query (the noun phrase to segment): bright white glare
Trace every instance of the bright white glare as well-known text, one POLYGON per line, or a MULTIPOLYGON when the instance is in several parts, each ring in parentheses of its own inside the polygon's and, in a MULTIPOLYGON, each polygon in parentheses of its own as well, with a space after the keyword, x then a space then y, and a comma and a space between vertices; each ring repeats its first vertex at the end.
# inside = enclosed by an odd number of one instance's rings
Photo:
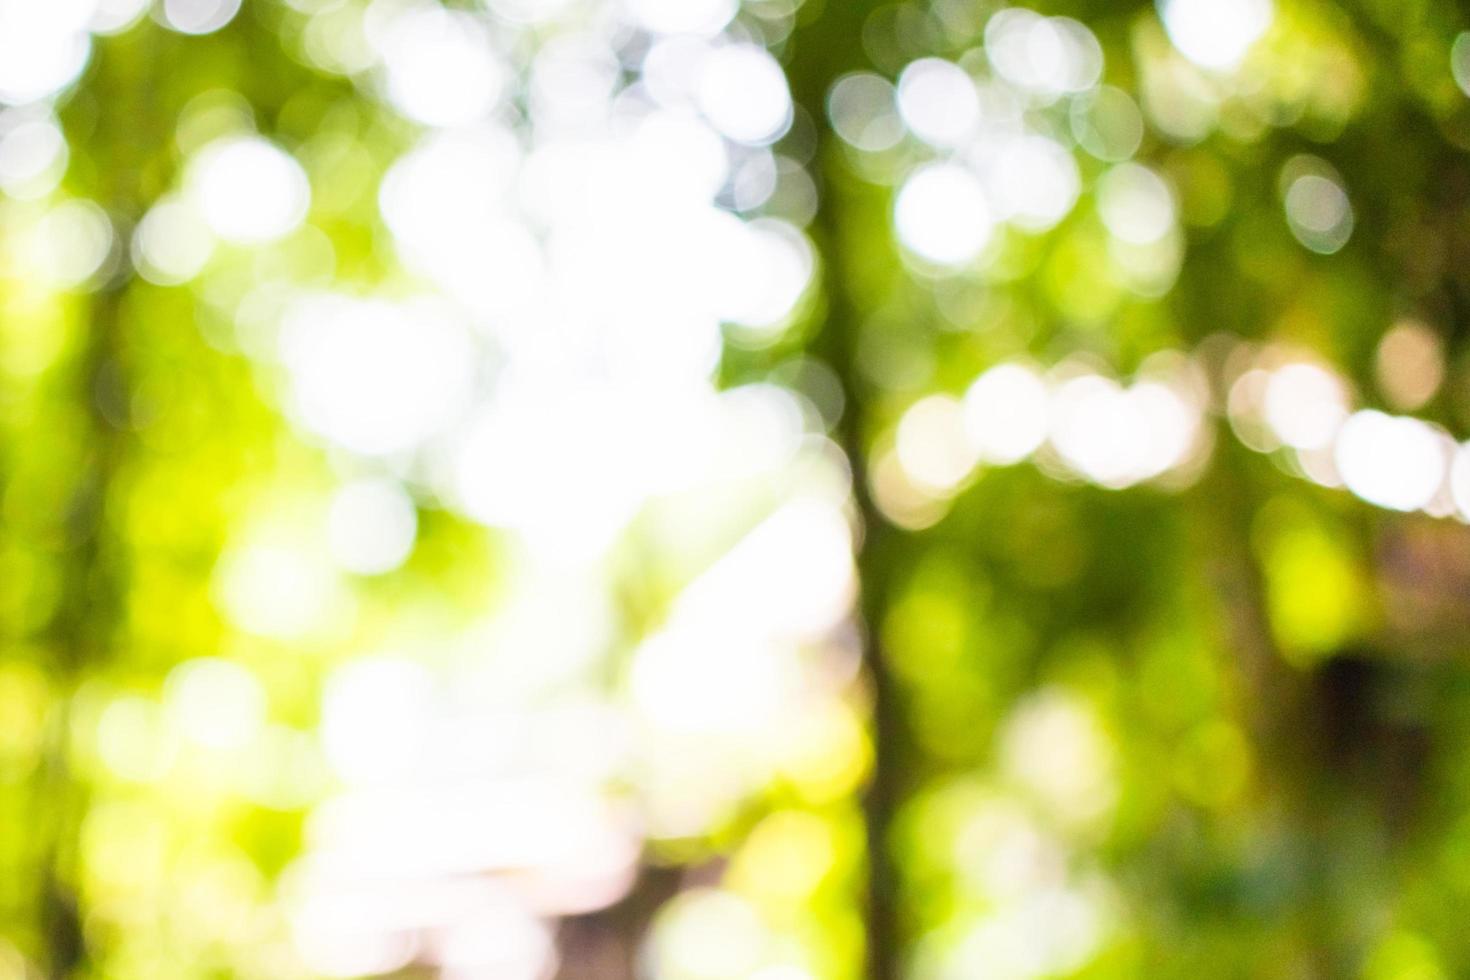
POLYGON ((430 125, 445 126, 468 124, 486 115, 499 101, 505 86, 506 69, 490 45, 490 40, 480 20, 465 12, 447 10, 435 4, 412 8, 394 18, 385 28, 381 51, 385 67, 387 95, 394 106, 410 119, 430 125))
POLYGON ((828 115, 837 134, 850 145, 861 151, 874 153, 893 148, 903 137, 903 125, 897 106, 895 89, 887 80, 873 73, 860 72, 845 75, 834 84, 827 98, 828 115))
POLYGON ((728 321, 750 329, 741 332, 744 338, 774 339, 810 284, 814 261, 807 239, 790 226, 776 220, 764 220, 746 225, 739 230, 721 265, 731 281, 740 285, 732 291, 732 301, 722 312, 728 321))
POLYGON ((221 238, 241 245, 261 244, 277 240, 297 228, 306 216, 311 192, 305 172, 293 157, 273 143, 257 136, 234 136, 218 140, 202 148, 189 164, 189 193, 210 228, 221 238))
POLYGON ((967 437, 964 408, 957 399, 944 395, 934 395, 922 399, 909 408, 900 419, 895 436, 895 449, 900 464, 913 482, 930 491, 941 494, 952 493, 969 474, 975 463, 974 448, 967 437))
POLYGON ((765 958, 771 939, 757 912, 746 901, 727 891, 702 889, 686 891, 660 909, 648 939, 647 957, 654 977, 676 980, 741 980, 750 976, 765 958))
POLYGON ((727 636, 708 635, 691 630, 675 629, 661 632, 644 641, 635 652, 631 675, 631 696, 640 716, 664 732, 697 735, 754 736, 776 722, 793 685, 791 674, 793 651, 738 632, 727 636))
POLYGON ((957 64, 938 58, 925 58, 910 64, 903 71, 898 80, 898 108, 910 130, 923 141, 937 147, 954 147, 962 145, 976 130, 980 119, 980 101, 974 80, 957 64))
POLYGON ((522 224, 513 219, 508 201, 521 166, 520 151, 510 133, 502 129, 486 127, 438 132, 426 137, 390 167, 379 189, 379 207, 400 254, 411 269, 436 281, 450 294, 476 311, 512 314, 527 307, 544 275, 541 247, 522 224))
POLYGON ((551 932, 545 923, 521 903, 506 900, 470 916, 446 932, 437 949, 441 980, 482 980, 493 977, 497 980, 543 980, 554 961, 554 946, 551 932))
POLYGON ((122 32, 136 22, 148 8, 150 0, 101 0, 97 3, 89 27, 94 34, 108 35, 122 32))
POLYGON ((361 896, 356 894, 348 896, 328 894, 313 897, 301 903, 292 916, 292 939, 294 948, 308 968, 325 976, 343 979, 391 974, 408 965, 417 951, 416 937, 406 931, 381 930, 370 918, 371 911, 361 896))
POLYGON ((734 16, 738 8, 738 0, 624 0, 631 14, 640 25, 652 32, 664 34, 695 34, 708 36, 718 33, 734 16))
POLYGON ((1340 250, 1350 238, 1354 227, 1354 215, 1347 193, 1337 182, 1321 174, 1307 173, 1292 181, 1285 196, 1285 207, 1288 223, 1294 235, 1305 247, 1321 254, 1332 254, 1340 250))
POLYGON ((207 748, 226 750, 241 748, 254 740, 264 726, 267 696, 253 673, 238 663, 216 658, 201 658, 185 662, 174 668, 167 679, 165 700, 169 716, 185 738, 207 748))
POLYGON ((408 776, 420 761, 436 708, 434 681, 429 672, 415 662, 398 657, 378 656, 354 661, 336 669, 328 679, 322 702, 321 735, 328 762, 338 777, 350 783, 392 782, 408 776))
POLYGON ((455 419, 475 375, 473 348, 465 330, 451 313, 435 301, 422 300, 405 303, 321 296, 300 301, 289 311, 282 325, 280 353, 290 375, 293 410, 304 427, 335 443, 366 455, 384 455, 414 450, 455 419))
POLYGON ((1039 448, 1047 434, 1049 393, 1045 383, 1032 369, 1016 364, 1002 364, 987 370, 974 381, 964 396, 964 419, 966 432, 981 461, 1002 465, 1018 463, 1039 448))
POLYGON ((193 278, 204 268, 214 251, 215 239, 208 225, 189 201, 170 195, 159 199, 147 212, 134 231, 132 250, 134 264, 142 278, 159 285, 178 285, 193 278))
POLYGON ((1174 199, 1169 187, 1155 171, 1138 164, 1125 163, 1111 169, 1100 179, 1097 189, 1097 203, 1099 212, 1110 233, 1122 241, 1137 245, 1147 245, 1161 240, 1174 229, 1176 217, 1174 199))
POLYGON ((1335 375, 1318 365, 1307 363, 1292 363, 1272 371, 1266 384, 1262 406, 1266 422, 1283 444, 1306 450, 1324 448, 1330 444, 1349 412, 1348 395, 1343 382, 1335 375))
POLYGON ((1416 510, 1430 503, 1444 485, 1448 463, 1445 438, 1427 423, 1413 418, 1390 416, 1374 410, 1364 410, 1351 415, 1338 433, 1334 459, 1343 482, 1347 489, 1365 501, 1385 508, 1402 511, 1416 510))
POLYGON ((538 24, 552 19, 564 11, 575 0, 488 0, 488 5, 496 14, 509 20, 521 23, 538 24))
POLYGON ((1462 444, 1455 450, 1450 475, 1452 496, 1460 516, 1463 520, 1470 521, 1470 444, 1462 444))
POLYGON ((1218 70, 1231 69, 1241 62, 1249 50, 1268 30, 1274 17, 1273 0, 1160 0, 1163 23, 1172 42, 1185 57, 1204 68, 1218 70))
POLYGON ((638 475, 621 455, 627 441, 619 431, 620 411, 628 407, 604 388, 562 389, 550 379, 513 377, 503 381, 493 401, 471 422, 454 454, 451 483, 460 508, 471 517, 490 526, 517 529, 546 551, 563 558, 599 554, 632 515, 637 505, 638 475))
POLYGON ((532 66, 528 97, 538 126, 564 125, 573 126, 599 122, 607 116, 609 98, 615 93, 622 70, 616 55, 604 40, 592 35, 569 34, 549 41, 538 52, 532 66))
POLYGON ((106 213, 95 203, 83 200, 69 200, 56 205, 43 214, 33 228, 30 249, 31 257, 44 280, 60 288, 73 288, 83 285, 102 267, 112 247, 113 228, 106 213))
POLYGON ((699 81, 697 96, 700 109, 715 127, 728 138, 739 143, 762 145, 773 141, 784 133, 791 121, 792 104, 785 76, 779 64, 763 47, 740 43, 716 48, 705 60, 699 81))
POLYGON ((765 520, 685 590, 678 601, 671 624, 719 633, 738 626, 741 631, 784 639, 811 639, 824 635, 841 619, 852 597, 854 585, 851 551, 851 532, 841 511, 829 501, 807 496, 787 503, 765 520))
POLYGON ((91 42, 86 27, 91 12, 87 0, 9 0, 0 3, 0 102, 21 105, 37 101, 57 93, 75 80, 87 63, 91 50, 91 42))
POLYGON ((344 570, 365 575, 381 574, 399 568, 411 553, 417 532, 417 514, 413 501, 396 481, 381 479, 362 479, 343 486, 333 497, 328 514, 328 541, 333 558, 344 570))
POLYGON ((1027 135, 1005 142, 988 172, 987 187, 1000 215, 1014 225, 1028 231, 1038 232, 1050 229, 1070 212, 1080 192, 1081 182, 1076 163, 1070 152, 1050 138, 1038 135, 1027 135))
POLYGON ((0 116, 0 189, 13 198, 30 199, 44 197, 56 187, 65 171, 69 155, 69 149, 64 134, 54 120, 48 117, 25 119, 9 127, 4 118, 0 116))
POLYGON ((313 554, 298 548, 272 543, 254 543, 232 549, 224 555, 216 572, 216 583, 222 608, 229 620, 243 630, 257 635, 286 640, 301 638, 317 627, 332 611, 337 600, 336 585, 328 568, 313 554))
POLYGON ((1110 379, 1095 375, 1081 375, 1058 386, 1052 404, 1051 441, 1066 462, 1084 476, 1107 488, 1120 489, 1157 476, 1183 462, 1191 446, 1199 424, 1198 411, 1170 386, 1147 380, 1127 389, 1110 379))
POLYGON ((201 35, 211 33, 225 27, 237 14, 241 6, 241 0, 163 0, 163 15, 166 25, 177 32, 192 35, 201 35))
POLYGON ((895 201, 894 220, 899 238, 906 247, 921 257, 942 266, 954 267, 963 265, 974 259, 991 240, 993 229, 992 211, 980 181, 969 169, 953 163, 930 163, 917 168, 906 180, 895 201))
POLYGON ((1101 47, 1090 30, 1078 22, 1067 18, 1045 17, 1023 7, 1000 10, 986 23, 985 50, 997 73, 1008 81, 1045 99, 1054 99, 1063 94, 1085 91, 1096 84, 1101 74, 1103 63, 1101 47))

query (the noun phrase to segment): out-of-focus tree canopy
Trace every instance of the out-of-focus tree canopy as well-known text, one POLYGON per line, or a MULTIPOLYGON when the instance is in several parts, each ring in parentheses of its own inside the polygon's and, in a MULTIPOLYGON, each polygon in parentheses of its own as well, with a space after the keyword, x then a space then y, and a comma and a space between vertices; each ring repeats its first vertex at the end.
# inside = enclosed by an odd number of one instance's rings
POLYGON ((1429 980, 1470 971, 1470 593, 1470 11, 1430 0, 1058 0, 1025 6, 968 0, 0 0, 0 980, 389 977, 458 980, 927 980, 1216 977, 1429 980))

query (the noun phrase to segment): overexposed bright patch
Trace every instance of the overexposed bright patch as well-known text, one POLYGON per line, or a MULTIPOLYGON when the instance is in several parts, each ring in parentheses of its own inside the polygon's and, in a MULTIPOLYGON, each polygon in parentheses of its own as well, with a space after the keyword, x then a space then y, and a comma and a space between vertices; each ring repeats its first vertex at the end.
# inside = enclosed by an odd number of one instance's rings
POLYGON ((304 427, 349 449, 372 456, 413 450, 454 420, 475 374, 473 350, 466 330, 448 310, 430 299, 403 303, 328 296, 306 298, 289 310, 282 325, 280 353, 290 373, 293 413, 304 427))
POLYGON ((214 251, 215 239, 211 230, 197 210, 188 200, 169 195, 160 199, 149 209, 134 231, 132 243, 133 264, 143 278, 158 285, 176 285, 189 281, 204 268, 214 251))
POLYGON ((640 716, 663 733, 752 738, 776 722, 792 687, 791 671, 793 652, 742 632, 721 636, 678 627, 651 636, 635 651, 630 681, 632 701, 640 716))
POLYGON ((1346 489, 1367 502, 1393 510, 1412 511, 1428 505, 1444 486, 1449 461, 1445 437, 1425 422, 1414 418, 1390 416, 1374 410, 1364 410, 1351 415, 1338 433, 1334 459, 1346 489))
POLYGON ((85 0, 11 0, 0 4, 0 102, 21 105, 37 101, 54 94, 74 82, 87 63, 91 50, 91 40, 86 28, 90 13, 85 0))
POLYGON ((1462 520, 1470 521, 1470 444, 1461 444, 1454 452, 1450 475, 1452 497, 1462 520))
POLYGON ((801 233, 780 221, 764 220, 746 225, 740 232, 734 248, 728 251, 722 264, 731 286, 732 302, 721 311, 727 320, 749 329, 741 333, 747 339, 774 339, 778 328, 783 326, 810 285, 814 262, 810 247, 801 233))
POLYGON ((410 660, 390 655, 357 660, 335 669, 327 681, 322 703, 321 736, 328 763, 340 778, 351 783, 390 782, 408 775, 421 757, 435 712, 435 689, 433 677, 421 666, 410 660))
POLYGON ((701 111, 719 131, 733 141, 757 145, 769 143, 784 133, 790 122, 793 109, 785 75, 777 61, 765 49, 750 44, 730 44, 716 49, 705 59, 699 79, 697 97, 701 111))
POLYGON ((279 639, 297 639, 309 633, 333 613, 338 600, 337 585, 329 570, 315 553, 273 542, 260 542, 235 547, 225 553, 215 573, 217 594, 222 610, 233 624, 249 633, 279 639))
POLYGON ((1354 214, 1347 193, 1338 182, 1323 174, 1306 173, 1292 181, 1286 193, 1284 203, 1288 223, 1295 237, 1306 247, 1321 254, 1331 254, 1340 250, 1350 238, 1354 227, 1354 214))
POLYGON ((1223 70, 1235 67, 1270 27, 1274 16, 1273 0, 1160 0, 1161 14, 1166 31, 1176 48, 1190 60, 1207 69, 1223 70))
POLYGON ((718 33, 734 16, 738 9, 738 0, 623 0, 629 11, 638 24, 655 33, 712 35, 718 33))
POLYGON ((895 200, 894 219, 898 236, 905 246, 919 256, 942 266, 959 266, 973 261, 990 241, 993 231, 992 211, 980 181, 969 169, 953 163, 931 163, 919 167, 908 177, 895 200))
POLYGON ((1069 379, 1057 388, 1053 397, 1050 430, 1051 442, 1069 466, 1092 481, 1109 488, 1120 489, 1160 475, 1183 462, 1193 444, 1199 424, 1199 410, 1171 386, 1147 380, 1126 388, 1109 378, 1088 374, 1069 379))
POLYGON ((1125 163, 1112 168, 1099 180, 1096 193, 1098 210, 1110 233, 1120 240, 1134 245, 1145 245, 1160 241, 1175 228, 1176 210, 1173 196, 1168 186, 1156 172, 1139 164, 1125 163))
POLYGON ((1300 449, 1318 449, 1328 446, 1349 413, 1348 393, 1341 379, 1321 366, 1309 363, 1292 363, 1272 371, 1265 387, 1262 408, 1266 422, 1282 443, 1300 449))
POLYGON ((987 189, 999 215, 1023 230, 1038 232, 1050 229, 1070 212, 1080 192, 1081 182, 1076 163, 1070 152, 1050 138, 1039 135, 1025 135, 1006 142, 1000 149, 987 174, 987 189))
POLYGON ((42 279, 57 287, 72 288, 84 285, 102 266, 112 248, 113 230, 107 214, 94 202, 83 200, 69 200, 58 204, 45 212, 34 225, 30 236, 29 258, 42 279))
POLYGON ((907 65, 898 79, 898 110, 911 131, 922 140, 936 147, 953 147, 961 145, 975 132, 980 120, 980 101, 974 80, 957 64, 938 58, 925 58, 907 65))
POLYGON ((65 171, 69 156, 69 149, 65 137, 56 121, 48 117, 21 120, 8 128, 0 118, 0 189, 13 198, 28 199, 43 197, 56 187, 65 171))
POLYGON ((344 570, 365 575, 380 574, 399 568, 412 551, 417 531, 417 512, 412 500, 397 481, 383 479, 361 479, 343 486, 333 496, 328 513, 328 541, 333 558, 344 570))
POLYGON ((1082 23, 1066 18, 1042 16, 1026 8, 1015 7, 1001 10, 988 20, 985 31, 985 50, 997 73, 1012 84, 1045 100, 1054 99, 1064 94, 1084 91, 1096 84, 1101 74, 1103 63, 1102 50, 1094 35, 1082 23))
POLYGON ((131 26, 144 14, 150 4, 150 0, 98 0, 89 25, 92 33, 104 35, 119 33, 131 26))
POLYGON ((218 749, 237 749, 249 744, 259 733, 265 721, 266 699, 263 687, 252 672, 238 663, 218 658, 201 658, 182 663, 170 672, 165 689, 165 701, 169 717, 184 737, 204 747, 218 749))
POLYGON ((932 492, 943 494, 952 493, 969 474, 975 463, 975 451, 967 435, 965 411, 958 399, 945 395, 934 395, 923 398, 908 409, 900 419, 895 436, 895 449, 900 464, 913 482, 932 492))
POLYGON ((799 497, 779 507, 683 592, 675 608, 680 620, 721 631, 721 617, 740 623, 741 628, 786 639, 810 639, 824 635, 838 623, 850 604, 854 589, 851 529, 837 504, 817 497, 799 497))
POLYGON ((211 33, 224 27, 231 22, 241 8, 241 0, 163 0, 163 18, 166 25, 177 32, 192 35, 201 35, 211 33))
POLYGON ((296 159, 273 143, 256 135, 224 137, 202 148, 190 163, 188 178, 189 194, 211 229, 222 239, 243 245, 259 244, 277 240, 297 228, 306 216, 311 194, 307 176, 296 159))
POLYGON ((394 107, 410 118, 429 125, 443 126, 468 124, 486 115, 499 101, 505 86, 506 68, 492 47, 483 23, 471 14, 445 9, 435 4, 410 8, 392 20, 384 31, 381 49, 386 77, 387 94, 394 107))
POLYGON ((1046 384, 1033 370, 1018 364, 1002 364, 987 370, 972 383, 964 397, 964 424, 971 444, 982 461, 1003 465, 1019 462, 1040 447, 1047 434, 1049 393, 1046 384))
POLYGON ((858 150, 875 153, 892 148, 902 139, 904 124, 899 114, 894 86, 881 76, 867 71, 844 75, 834 84, 827 98, 828 116, 837 135, 858 150))

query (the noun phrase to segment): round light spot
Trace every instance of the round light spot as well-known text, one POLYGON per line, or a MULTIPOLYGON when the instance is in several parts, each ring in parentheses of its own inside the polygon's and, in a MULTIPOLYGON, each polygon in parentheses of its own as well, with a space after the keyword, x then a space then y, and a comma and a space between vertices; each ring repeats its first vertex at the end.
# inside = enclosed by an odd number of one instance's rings
POLYGON ((880 152, 894 147, 903 137, 904 125, 897 108, 895 89, 887 80, 873 73, 860 72, 845 75, 833 85, 827 100, 828 115, 838 136, 854 148, 866 152, 880 152))
POLYGON ((1161 0, 1161 9, 1164 26, 1175 47, 1191 61, 1206 69, 1221 70, 1233 68, 1242 61, 1249 50, 1268 30, 1274 17, 1273 0, 1161 0))
POLYGON ((241 8, 241 0, 164 0, 162 13, 165 24, 177 32, 192 35, 203 35, 219 30, 231 22, 241 8))
POLYGON ((201 271, 213 253, 215 242, 213 234, 201 215, 185 200, 170 196, 159 200, 146 214, 135 230, 132 242, 133 262, 142 278, 159 285, 176 285, 189 281, 201 271))
POLYGON ((973 133, 978 125, 980 116, 980 101, 974 81, 963 69, 951 62, 936 58, 925 58, 908 65, 900 76, 898 84, 898 104, 900 113, 911 131, 922 140, 936 147, 954 147, 963 144, 973 133))
POLYGON ((1344 424, 1338 436, 1334 458, 1343 483, 1355 495, 1368 502, 1385 508, 1402 511, 1416 510, 1430 503, 1443 487, 1448 463, 1445 438, 1427 423, 1408 417, 1394 417, 1371 409, 1355 413, 1344 424))
POLYGON ((1049 394, 1044 381, 1031 369, 1015 364, 1003 364, 990 369, 978 377, 964 395, 964 423, 970 441, 982 461, 1003 465, 1019 462, 1040 447, 1047 434, 1049 394))
POLYGON ((1265 418, 1272 431, 1285 445, 1304 450, 1320 449, 1329 445, 1349 412, 1347 389, 1339 378, 1318 365, 1307 363, 1293 363, 1273 371, 1266 383, 1263 404, 1265 418))
POLYGON ((1168 186, 1160 176, 1152 170, 1139 164, 1125 163, 1110 169, 1097 184, 1097 208, 1110 233, 1119 240, 1136 245, 1147 245, 1160 241, 1174 229, 1176 217, 1174 198, 1168 186))
POLYGON ((1350 238, 1354 225, 1354 215, 1348 196, 1339 183, 1323 174, 1308 173, 1298 177, 1291 182, 1285 196, 1285 208, 1289 226, 1300 243, 1312 251, 1322 254, 1331 254, 1340 250, 1350 238))
POLYGON ((239 244, 261 244, 279 239, 294 230, 304 220, 310 201, 310 187, 305 173, 293 157, 268 140, 256 136, 226 137, 202 148, 189 166, 189 193, 209 227, 222 239, 239 244))
POLYGON ((240 664, 217 658, 202 658, 182 663, 170 673, 166 686, 166 705, 169 715, 185 738, 205 747, 217 749, 236 749, 249 744, 261 730, 265 719, 266 699, 264 691, 254 674, 240 664))
POLYGON ((957 267, 976 258, 992 238, 994 222, 989 202, 978 178, 968 169, 954 163, 932 163, 919 167, 908 177, 895 200, 894 220, 899 238, 908 249, 922 258, 942 266, 957 267))
POLYGON ((735 142, 758 145, 768 143, 782 135, 790 124, 792 113, 791 100, 784 73, 773 57, 762 48, 748 44, 731 44, 717 49, 708 56, 700 76, 697 96, 700 109, 716 129, 735 142))
POLYGON ((364 575, 381 574, 399 568, 411 553, 417 532, 417 511, 411 498, 396 481, 380 479, 364 479, 345 485, 333 496, 328 515, 329 544, 334 561, 345 570, 364 575))

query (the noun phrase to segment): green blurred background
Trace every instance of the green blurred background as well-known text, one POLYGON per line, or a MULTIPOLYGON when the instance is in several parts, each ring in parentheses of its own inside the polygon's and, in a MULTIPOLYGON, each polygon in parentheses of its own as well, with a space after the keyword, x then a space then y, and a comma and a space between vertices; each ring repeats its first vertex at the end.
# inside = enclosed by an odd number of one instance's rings
POLYGON ((386 977, 461 980, 938 980, 1215 977, 1429 980, 1470 974, 1470 510, 1470 8, 1443 0, 1060 0, 1024 7, 969 0, 0 0, 0 980, 386 977))

